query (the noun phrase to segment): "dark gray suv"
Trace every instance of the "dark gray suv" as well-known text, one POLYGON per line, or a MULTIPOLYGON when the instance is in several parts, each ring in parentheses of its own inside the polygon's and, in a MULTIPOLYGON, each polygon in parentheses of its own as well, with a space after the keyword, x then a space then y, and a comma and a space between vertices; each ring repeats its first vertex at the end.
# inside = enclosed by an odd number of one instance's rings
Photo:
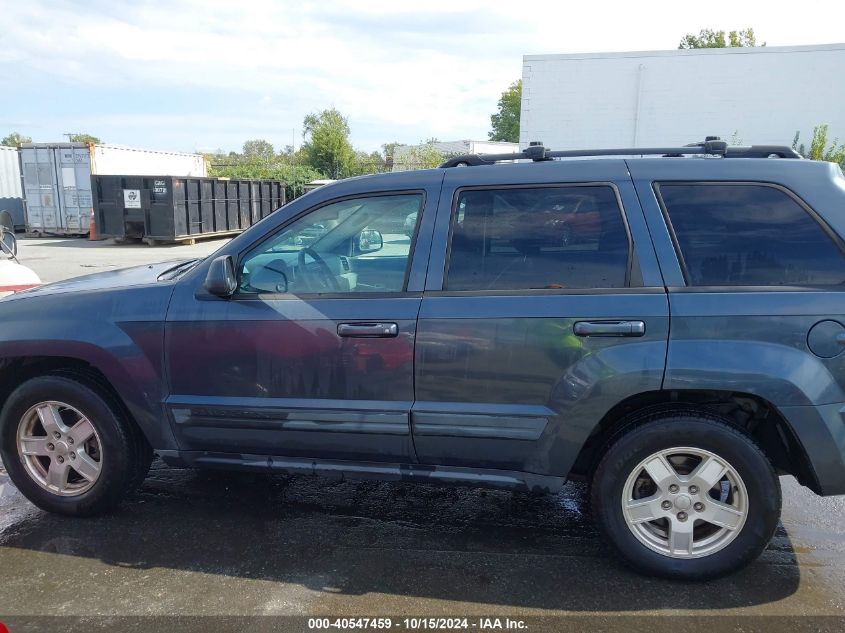
POLYGON ((284 206, 204 260, 125 269, 45 286, 0 300, 0 381, 2 458, 13 481, 32 502, 49 511, 81 516, 108 510, 143 480, 154 453, 173 465, 476 485, 555 492, 569 479, 589 480, 594 517, 608 540, 630 564, 650 574, 699 579, 722 575, 749 563, 764 549, 777 525, 781 503, 778 475, 790 474, 820 495, 845 494, 845 179, 837 165, 803 160, 780 147, 729 148, 712 139, 693 147, 557 152, 530 146, 519 163, 495 164, 500 157, 459 156, 439 169, 353 178, 320 188, 284 206), (409 238, 404 229, 412 213, 417 220, 409 238))

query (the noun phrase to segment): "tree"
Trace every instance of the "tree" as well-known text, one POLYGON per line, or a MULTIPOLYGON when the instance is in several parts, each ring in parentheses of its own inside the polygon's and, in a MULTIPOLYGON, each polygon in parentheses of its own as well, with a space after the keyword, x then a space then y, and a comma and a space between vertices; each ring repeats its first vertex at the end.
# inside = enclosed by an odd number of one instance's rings
POLYGON ((270 160, 248 158, 235 152, 224 153, 218 152, 207 156, 209 167, 209 176, 242 179, 254 179, 277 180, 285 182, 287 199, 290 200, 304 193, 304 185, 314 180, 322 178, 325 176, 308 165, 293 163, 294 158, 289 156, 277 156, 270 160))
POLYGON ((419 169, 428 169, 437 167, 445 161, 445 155, 434 145, 438 142, 436 138, 431 138, 426 141, 418 145, 409 147, 399 153, 398 162, 401 168, 410 170, 419 169))
POLYGON ((0 142, 1 145, 6 146, 16 147, 20 144, 27 143, 31 143, 32 139, 17 132, 11 132, 5 137, 0 142))
POLYGON ((307 161, 310 166, 331 178, 343 178, 354 172, 356 160, 355 153, 349 141, 350 131, 347 120, 335 107, 320 112, 307 115, 304 120, 303 127, 303 135, 304 141, 302 149, 307 161))
MULTIPOLYGON (((757 46, 754 32, 752 28, 749 28, 736 31, 731 31, 727 34, 727 38, 724 30, 715 31, 711 29, 702 29, 697 36, 691 33, 686 35, 682 38, 678 47, 680 49, 728 48, 729 47, 753 47, 757 46)), ((766 46, 764 42, 761 46, 766 46)))
POLYGON ((362 151, 355 151, 355 165, 350 175, 363 175, 377 173, 381 173, 388 171, 385 160, 380 152, 374 151, 369 153, 362 151))
POLYGON ((243 143, 243 156, 248 159, 256 158, 259 159, 270 160, 274 158, 275 154, 273 145, 267 141, 262 139, 255 139, 253 140, 248 140, 243 143))
POLYGON ((98 144, 102 141, 97 137, 89 134, 83 133, 69 135, 69 142, 74 142, 92 144, 98 144))
POLYGON ((502 94, 497 105, 498 111, 491 116, 492 131, 488 134, 490 140, 496 141, 519 142, 522 87, 522 79, 511 84, 502 94))
POLYGON ((806 158, 813 160, 819 160, 837 163, 841 165, 845 163, 845 144, 839 144, 839 139, 835 137, 828 148, 828 124, 823 124, 814 127, 812 140, 808 152, 804 144, 799 144, 799 132, 796 131, 793 141, 792 147, 799 153, 806 158))

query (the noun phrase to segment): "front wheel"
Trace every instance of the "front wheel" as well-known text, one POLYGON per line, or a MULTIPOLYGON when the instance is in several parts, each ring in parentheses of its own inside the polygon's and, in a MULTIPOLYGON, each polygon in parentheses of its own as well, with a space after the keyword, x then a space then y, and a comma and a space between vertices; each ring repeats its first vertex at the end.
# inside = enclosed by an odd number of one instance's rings
POLYGON ((74 516, 87 516, 110 510, 132 489, 140 483, 149 465, 149 450, 139 433, 124 416, 109 396, 69 377, 57 375, 48 375, 28 380, 11 393, 0 414, 0 453, 11 480, 30 501, 47 511, 74 516))
POLYGON ((781 501, 779 481, 768 459, 750 438, 723 420, 704 413, 675 412, 656 414, 636 425, 613 442, 596 469, 593 481, 591 498, 598 527, 626 561, 639 571, 670 578, 701 580, 722 576, 744 567, 761 553, 771 538, 779 520, 781 501))

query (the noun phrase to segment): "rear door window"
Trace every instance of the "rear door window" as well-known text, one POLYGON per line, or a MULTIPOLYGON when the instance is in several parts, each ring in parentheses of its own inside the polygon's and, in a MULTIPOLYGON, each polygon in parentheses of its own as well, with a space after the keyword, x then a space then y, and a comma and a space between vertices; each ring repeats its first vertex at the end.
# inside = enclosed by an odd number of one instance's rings
POLYGON ((630 245, 628 233, 615 190, 610 185, 584 186, 528 187, 500 189, 474 189, 459 191, 453 215, 446 289, 452 291, 611 288, 626 287, 630 245))
POLYGON ((781 188, 764 184, 728 183, 660 183, 657 189, 672 229, 689 285, 700 286, 840 285, 845 283, 845 257, 837 241, 810 210, 781 188))

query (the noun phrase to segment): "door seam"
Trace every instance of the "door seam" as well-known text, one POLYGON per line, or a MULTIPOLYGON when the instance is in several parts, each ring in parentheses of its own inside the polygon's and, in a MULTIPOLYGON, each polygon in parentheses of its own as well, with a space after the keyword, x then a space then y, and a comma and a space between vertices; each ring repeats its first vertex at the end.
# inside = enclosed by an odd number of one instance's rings
POLYGON ((422 287, 422 292, 419 300, 415 322, 413 346, 412 387, 412 400, 408 415, 408 423, 411 453, 410 458, 412 463, 419 464, 420 462, 418 457, 413 426, 413 412, 417 396, 416 388, 417 384, 417 345, 422 304, 426 295, 426 289, 431 260, 431 256, 435 234, 437 216, 439 212, 443 186, 446 173, 444 169, 436 198, 437 202, 434 211, 434 221, 431 225, 431 238, 429 242, 429 251, 426 256, 425 272, 422 287))

